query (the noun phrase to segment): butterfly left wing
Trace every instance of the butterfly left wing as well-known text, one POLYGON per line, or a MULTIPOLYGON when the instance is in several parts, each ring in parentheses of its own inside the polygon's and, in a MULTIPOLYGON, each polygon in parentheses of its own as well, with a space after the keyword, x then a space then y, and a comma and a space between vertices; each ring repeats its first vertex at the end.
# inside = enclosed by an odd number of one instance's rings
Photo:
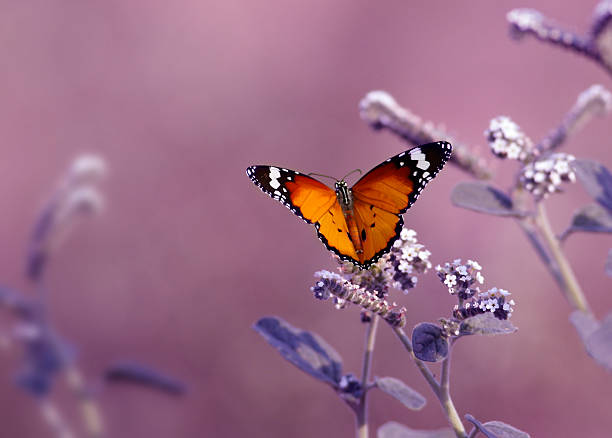
POLYGON ((357 254, 348 232, 348 227, 335 192, 331 188, 311 177, 292 170, 272 166, 260 165, 247 168, 247 174, 250 178, 261 190, 287 207, 296 215, 308 223, 314 224, 319 238, 329 251, 333 252, 343 259, 358 262, 357 254))
POLYGON ((399 236, 403 223, 401 215, 414 203, 427 183, 439 172, 449 158, 452 150, 450 143, 441 141, 416 147, 390 158, 373 169, 361 178, 351 189, 354 200, 353 208, 358 229, 362 242, 363 247, 362 264, 366 266, 374 262, 390 249, 399 236))

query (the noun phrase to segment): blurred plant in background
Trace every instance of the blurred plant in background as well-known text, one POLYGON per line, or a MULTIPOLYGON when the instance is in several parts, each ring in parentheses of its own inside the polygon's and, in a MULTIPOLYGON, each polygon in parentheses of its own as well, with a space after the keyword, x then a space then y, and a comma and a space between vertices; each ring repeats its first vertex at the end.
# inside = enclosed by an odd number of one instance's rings
MULTIPOLYGON (((32 286, 33 294, 27 294, 8 287, 0 287, 0 306, 12 313, 15 321, 11 328, 0 334, 0 346, 7 351, 15 346, 21 346, 23 350, 22 364, 17 374, 16 383, 35 398, 39 405, 41 414, 57 437, 66 438, 76 437, 75 428, 68 423, 61 408, 53 401, 52 392, 55 382, 62 375, 74 395, 74 402, 80 406, 83 428, 88 437, 101 437, 105 435, 102 414, 97 399, 101 381, 87 382, 77 364, 75 349, 65 337, 57 332, 53 325, 53 319, 49 304, 50 298, 45 276, 52 258, 76 226, 86 217, 99 212, 103 208, 104 199, 99 186, 106 171, 106 163, 99 157, 91 154, 76 158, 37 217, 29 243, 25 269, 26 275, 32 286)), ((133 362, 125 361, 108 367, 102 382, 125 382, 139 384, 160 390, 166 393, 178 395, 184 393, 184 385, 179 381, 153 369, 133 362)))
MULTIPOLYGON (((343 374, 341 358, 336 351, 317 335, 294 327, 280 318, 266 317, 255 323, 255 329, 290 362, 317 379, 330 385, 356 415, 356 437, 368 438, 367 395, 371 389, 377 388, 397 399, 409 409, 418 410, 424 406, 425 398, 399 379, 388 377, 370 379, 370 368, 379 318, 385 320, 408 352, 440 403, 451 429, 417 431, 395 422, 386 423, 377 432, 378 438, 451 437, 473 437, 481 433, 488 437, 529 437, 526 433, 498 421, 482 423, 469 414, 463 418, 474 426, 468 434, 453 402, 450 392, 450 362, 453 345, 464 335, 512 334, 516 329, 509 321, 515 304, 508 291, 496 287, 480 290, 485 280, 480 263, 470 260, 464 263, 459 259, 436 266, 436 273, 450 294, 457 298, 457 304, 437 324, 422 322, 414 328, 409 338, 404 331, 407 309, 389 300, 390 289, 395 288, 406 293, 417 284, 418 277, 431 269, 430 253, 416 238, 416 231, 404 229, 392 250, 368 271, 361 271, 348 263, 341 263, 338 272, 322 271, 315 273, 317 281, 311 289, 317 299, 333 299, 336 308, 343 309, 353 304, 362 308, 361 319, 366 326, 366 338, 361 376, 343 374), (440 362, 439 380, 429 367, 428 362, 440 362)), ((556 128, 538 142, 533 142, 509 116, 499 116, 492 119, 485 135, 494 156, 499 159, 516 161, 518 167, 512 187, 506 192, 486 182, 494 177, 482 157, 474 154, 472 148, 453 138, 443 129, 400 106, 391 95, 382 91, 369 92, 359 105, 361 117, 376 130, 389 130, 413 146, 444 139, 454 144, 450 162, 478 181, 460 182, 451 193, 453 205, 482 213, 515 220, 572 308, 570 319, 584 342, 587 353, 608 370, 612 370, 612 312, 601 321, 596 318, 563 250, 563 241, 577 231, 612 233, 612 174, 600 163, 584 160, 558 150, 569 136, 575 134, 594 117, 607 115, 612 108, 612 94, 601 85, 592 85, 579 95, 574 105, 556 128), (548 219, 545 205, 550 196, 562 192, 565 185, 580 180, 595 202, 577 210, 568 228, 559 234, 554 232, 548 219)), ((531 35, 541 40, 571 49, 595 61, 612 75, 612 0, 603 0, 597 7, 590 31, 583 37, 562 29, 537 11, 525 9, 511 11, 507 16, 513 36, 531 35)), ((612 277, 612 249, 605 263, 606 272, 612 277)))

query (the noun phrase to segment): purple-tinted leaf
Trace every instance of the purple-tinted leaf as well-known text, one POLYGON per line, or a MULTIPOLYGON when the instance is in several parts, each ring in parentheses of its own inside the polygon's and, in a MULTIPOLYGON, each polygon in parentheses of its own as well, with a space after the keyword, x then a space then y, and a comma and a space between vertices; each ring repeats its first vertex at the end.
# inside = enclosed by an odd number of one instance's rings
POLYGON ((420 394, 400 380, 392 377, 384 377, 382 378, 378 378, 375 382, 376 386, 384 392, 398 400, 409 409, 414 410, 420 410, 426 405, 426 399, 420 394))
POLYGON ((483 424, 476 420, 472 415, 468 414, 465 417, 467 421, 472 423, 478 431, 488 438, 530 438, 529 434, 528 434, 505 423, 498 421, 490 421, 483 424))
POLYGON ((321 338, 317 335, 294 327, 282 319, 275 317, 264 317, 254 325, 254 329, 287 360, 300 369, 319 380, 338 388, 342 372, 342 360, 338 353, 321 338))
POLYGON ((576 173, 587 191, 597 202, 608 210, 612 212, 612 174, 601 164, 595 161, 583 160, 577 160, 572 163, 572 167, 575 169, 576 173))
POLYGON ((497 438, 528 438, 531 436, 529 434, 503 422, 499 421, 491 421, 484 423, 484 427, 491 432, 493 432, 497 438))
POLYGON ((510 334, 518 330, 509 320, 501 320, 495 317, 490 311, 486 313, 467 318, 461 322, 460 329, 460 335, 491 335, 510 334))
POLYGON ((601 325, 594 317, 592 314, 588 313, 578 310, 571 312, 569 319, 572 324, 573 324, 580 337, 585 345, 587 340, 601 325))
POLYGON ((396 422, 388 422, 381 426, 377 431, 377 438, 455 438, 454 432, 449 428, 434 430, 415 430, 396 422))
POLYGON ((415 327, 412 333, 412 341, 414 353, 418 359, 429 362, 439 362, 446 358, 448 354, 448 342, 439 326, 429 323, 421 323, 415 327))
POLYGON ((106 381, 114 383, 128 383, 140 385, 164 392, 173 395, 182 395, 185 391, 185 385, 177 379, 148 366, 133 362, 123 361, 109 367, 106 371, 104 376, 106 381))
POLYGON ((609 314, 602 322, 599 328, 592 333, 587 339, 585 343, 588 354, 596 360, 601 365, 610 371, 612 371, 612 314, 609 314))
POLYGON ((612 212, 607 210, 598 204, 589 204, 575 211, 570 227, 561 235, 562 240, 574 231, 597 232, 612 233, 612 212))
POLYGON ((526 213, 514 209, 512 200, 503 192, 485 183, 477 182, 461 182, 455 186, 451 194, 451 200, 456 206, 487 214, 502 216, 518 217, 525 216, 526 213))
POLYGON ((612 248, 609 252, 606 262, 605 267, 605 272, 606 272, 608 276, 612 277, 612 248))

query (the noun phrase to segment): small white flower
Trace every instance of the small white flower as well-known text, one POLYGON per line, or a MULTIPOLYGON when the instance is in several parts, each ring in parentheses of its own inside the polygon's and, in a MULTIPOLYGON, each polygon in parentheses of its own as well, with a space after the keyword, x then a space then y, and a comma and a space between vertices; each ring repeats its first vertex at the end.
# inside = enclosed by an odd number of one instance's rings
POLYGON ((484 278, 481 272, 477 272, 476 275, 476 279, 480 285, 484 283, 484 278))
POLYGON ((468 260, 467 263, 469 265, 476 270, 480 270, 482 269, 481 265, 477 262, 472 260, 468 260))
POLYGON ((445 278, 444 284, 448 287, 450 288, 456 285, 457 284, 456 277, 455 275, 447 274, 445 278))

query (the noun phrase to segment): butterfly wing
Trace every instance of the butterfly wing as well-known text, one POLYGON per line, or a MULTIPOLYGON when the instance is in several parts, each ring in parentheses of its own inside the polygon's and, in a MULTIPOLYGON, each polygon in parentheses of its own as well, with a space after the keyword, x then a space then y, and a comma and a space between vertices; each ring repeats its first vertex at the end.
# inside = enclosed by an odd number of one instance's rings
POLYGON ((361 178, 352 188, 354 203, 353 207, 356 221, 364 249, 362 264, 367 265, 372 263, 389 250, 399 236, 403 223, 401 216, 416 200, 427 183, 439 172, 451 155, 452 148, 449 143, 441 141, 416 147, 390 158, 374 168, 361 178))
POLYGON ((259 188, 271 197, 281 202, 295 214, 308 223, 314 224, 320 240, 331 251, 346 260, 358 261, 356 251, 349 237, 346 221, 334 190, 322 183, 311 177, 292 170, 272 166, 260 165, 247 168, 247 175, 259 188))

